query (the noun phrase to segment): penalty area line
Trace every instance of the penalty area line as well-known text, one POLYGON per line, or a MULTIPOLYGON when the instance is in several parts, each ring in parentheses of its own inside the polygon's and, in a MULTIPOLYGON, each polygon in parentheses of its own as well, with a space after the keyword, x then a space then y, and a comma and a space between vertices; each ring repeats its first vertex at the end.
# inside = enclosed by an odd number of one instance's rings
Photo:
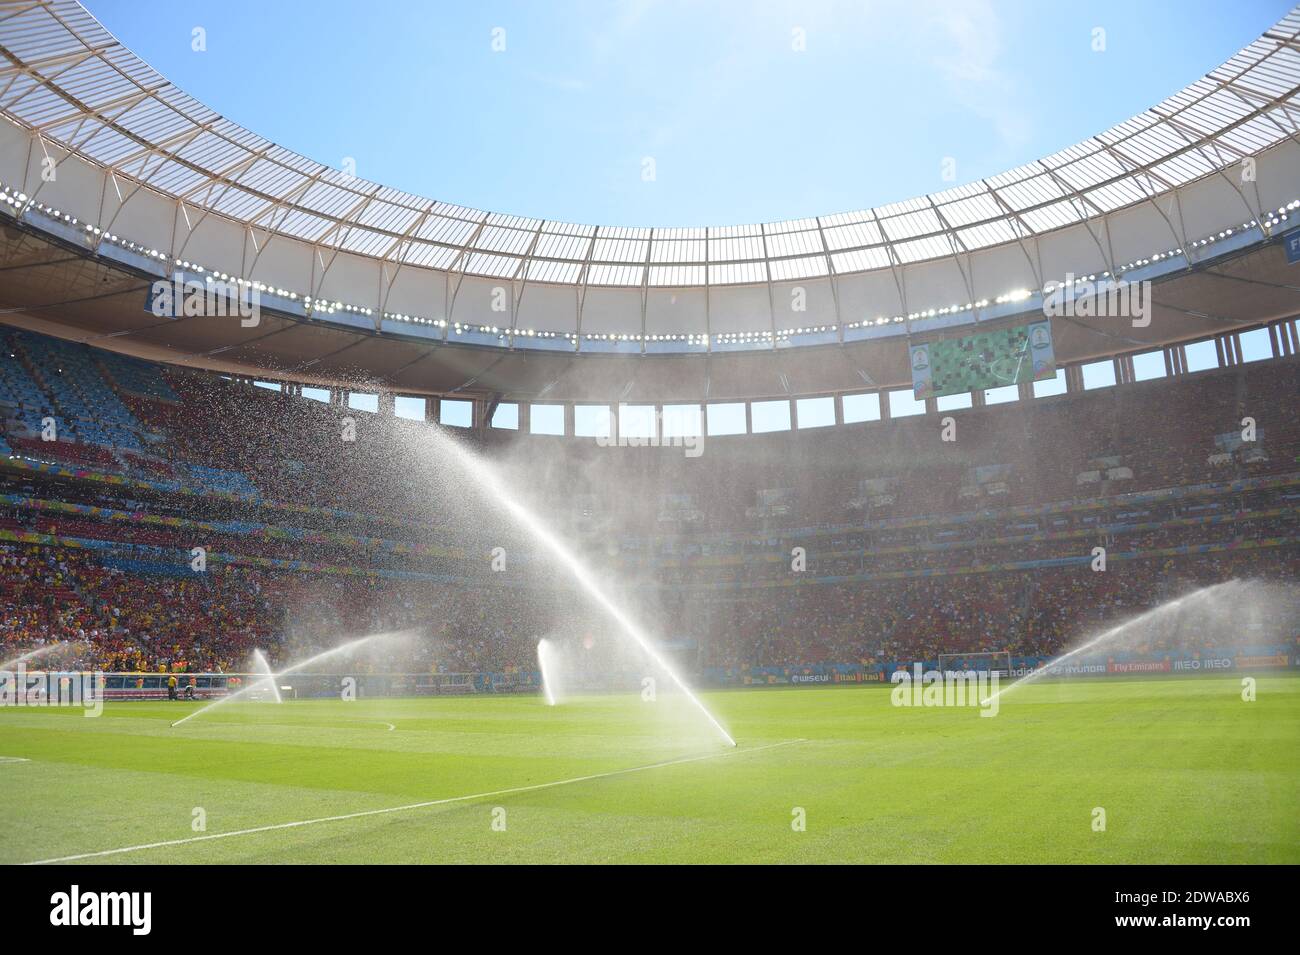
POLYGON ((409 804, 242 829, 46 859, 29 862, 23 865, 43 865, 63 863, 216 840, 409 811, 438 806, 548 789, 702 761, 749 754, 807 741, 801 737, 750 748, 729 749, 723 752, 682 758, 646 765, 547 782, 409 804))
POLYGON ((370 725, 384 725, 388 731, 395 731, 395 724, 382 720, 360 719, 351 719, 347 722, 362 723, 370 725))

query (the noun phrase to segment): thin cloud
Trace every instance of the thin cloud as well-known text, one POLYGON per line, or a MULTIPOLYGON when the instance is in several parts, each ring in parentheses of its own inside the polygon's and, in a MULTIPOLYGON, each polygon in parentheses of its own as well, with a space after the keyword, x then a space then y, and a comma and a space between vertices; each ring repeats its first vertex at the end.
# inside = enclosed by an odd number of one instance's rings
POLYGON ((956 102, 974 114, 992 122, 1000 139, 1009 149, 1019 149, 1031 141, 1032 129, 1028 118, 1018 101, 1016 81, 999 66, 1004 49, 1004 29, 997 12, 987 0, 969 0, 959 4, 945 4, 940 12, 929 17, 929 23, 946 41, 946 52, 932 57, 932 62, 947 82, 949 92, 956 102))
POLYGON ((574 77, 534 72, 530 72, 527 77, 533 82, 554 89, 567 92, 581 92, 587 90, 588 84, 584 80, 574 77))

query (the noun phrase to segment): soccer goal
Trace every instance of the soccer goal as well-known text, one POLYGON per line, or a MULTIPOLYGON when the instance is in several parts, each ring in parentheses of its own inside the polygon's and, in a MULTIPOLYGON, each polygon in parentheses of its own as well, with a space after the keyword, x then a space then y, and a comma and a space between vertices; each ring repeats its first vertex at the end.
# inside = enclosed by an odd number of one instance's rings
POLYGON ((980 652, 948 653, 939 654, 939 668, 941 672, 981 671, 986 672, 997 672, 1001 676, 1009 676, 1011 669, 1010 651, 982 651, 980 652))

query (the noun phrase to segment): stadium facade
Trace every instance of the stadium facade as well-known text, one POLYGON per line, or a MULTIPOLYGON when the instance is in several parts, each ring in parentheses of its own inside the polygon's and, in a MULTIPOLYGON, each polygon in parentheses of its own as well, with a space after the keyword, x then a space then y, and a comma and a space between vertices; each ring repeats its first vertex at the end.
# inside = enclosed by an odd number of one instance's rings
MULTIPOLYGON (((567 593, 529 562, 508 583, 480 556, 500 544, 417 491, 403 442, 419 439, 393 412, 457 426, 504 464, 524 450, 519 476, 566 533, 632 584, 668 642, 710 679, 723 682, 875 682, 915 661, 996 649, 1023 670, 1050 660, 1102 608, 1113 615, 1237 575, 1288 576, 1297 561, 1297 311, 1289 242, 1300 219, 1300 13, 1293 12, 1209 76, 1128 122, 1005 175, 884 208, 782 223, 702 229, 626 229, 525 220, 417 198, 323 167, 217 117, 141 63, 75 2, 15 4, 0 20, 0 258, 3 262, 3 520, 12 643, 85 633, 112 669, 231 668, 257 646, 295 641, 284 621, 306 605, 356 630, 438 619, 437 668, 531 674, 535 636, 574 618, 567 593), (180 307, 188 287, 255 310, 180 307), (1081 576, 1101 548, 1130 574, 1081 576), (393 427, 357 429, 358 398, 393 427), (193 548, 218 571, 195 583, 193 548)), ((1294 667, 1295 640, 1261 628, 1257 642, 1079 664, 1190 669, 1202 659, 1294 667)))
POLYGON ((1050 320, 1056 360, 1062 367, 1117 354, 1120 383, 1132 377, 1124 355, 1145 347, 1162 349, 1172 374, 1182 368, 1184 344, 1213 338, 1226 365, 1241 359, 1234 332, 1267 325, 1276 356, 1295 352, 1294 301, 1283 243, 1300 202, 1300 146, 1296 139, 1300 14, 1293 12, 1211 74, 1136 117, 1046 158, 984 180, 875 209, 758 225, 676 229, 591 226, 483 212, 400 192, 312 161, 221 118, 147 67, 75 2, 18 4, 1 20, 0 169, 6 262, 24 264, 5 279, 14 324, 143 357, 237 374, 351 389, 359 379, 390 393, 467 396, 484 409, 497 400, 670 402, 822 395, 910 384, 908 345, 1051 314, 1073 282, 1154 284, 1151 321, 1141 325, 1056 314, 1050 320), (263 317, 255 328, 194 320, 160 322, 143 307, 145 281, 215 281, 257 292, 263 317), (573 357, 602 359, 568 371, 573 357))

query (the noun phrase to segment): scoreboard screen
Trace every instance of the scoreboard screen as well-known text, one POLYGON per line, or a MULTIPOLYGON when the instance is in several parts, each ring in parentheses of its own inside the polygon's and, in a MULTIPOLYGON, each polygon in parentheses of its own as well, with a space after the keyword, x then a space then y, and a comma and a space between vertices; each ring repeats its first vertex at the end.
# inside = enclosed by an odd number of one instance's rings
POLYGON ((1056 372, 1050 322, 1044 321, 1021 326, 1006 327, 973 335, 914 345, 909 348, 915 398, 919 400, 1053 378, 1056 372))

